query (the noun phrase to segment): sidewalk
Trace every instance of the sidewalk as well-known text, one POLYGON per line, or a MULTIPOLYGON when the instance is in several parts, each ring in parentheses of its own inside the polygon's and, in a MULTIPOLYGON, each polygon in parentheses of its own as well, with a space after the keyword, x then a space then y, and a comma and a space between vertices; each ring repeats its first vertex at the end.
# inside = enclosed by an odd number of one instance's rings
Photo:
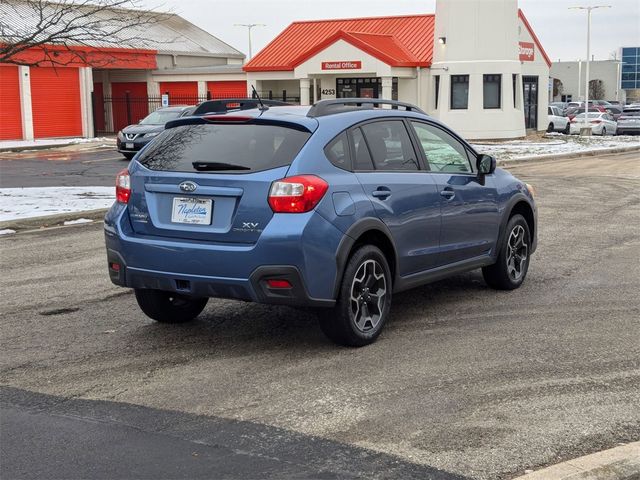
POLYGON ((17 151, 36 150, 69 146, 71 145, 86 144, 89 146, 99 146, 105 144, 110 146, 115 144, 115 137, 96 137, 94 138, 57 138, 47 139, 25 140, 14 140, 0 141, 0 152, 7 151, 17 151))
POLYGON ((635 442, 568 461, 526 474, 513 480, 637 480, 640 476, 640 442, 635 442))

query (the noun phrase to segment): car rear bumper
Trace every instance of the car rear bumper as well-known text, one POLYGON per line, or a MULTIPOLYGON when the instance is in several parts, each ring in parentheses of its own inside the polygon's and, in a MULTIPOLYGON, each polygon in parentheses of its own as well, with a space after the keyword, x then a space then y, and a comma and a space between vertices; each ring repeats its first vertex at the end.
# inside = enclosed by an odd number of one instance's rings
POLYGON ((640 134, 640 125, 638 126, 632 126, 618 125, 618 126, 616 131, 617 135, 635 135, 640 134))
POLYGON ((229 298, 264 303, 303 306, 334 306, 333 294, 337 275, 336 253, 343 234, 318 214, 313 213, 308 216, 308 230, 301 232, 302 241, 291 242, 284 228, 265 229, 257 243, 249 245, 225 245, 168 238, 137 235, 131 228, 125 206, 116 204, 105 217, 105 234, 109 275, 113 283, 124 287, 157 289, 199 297, 229 298), (268 279, 287 280, 291 288, 269 288, 268 279))

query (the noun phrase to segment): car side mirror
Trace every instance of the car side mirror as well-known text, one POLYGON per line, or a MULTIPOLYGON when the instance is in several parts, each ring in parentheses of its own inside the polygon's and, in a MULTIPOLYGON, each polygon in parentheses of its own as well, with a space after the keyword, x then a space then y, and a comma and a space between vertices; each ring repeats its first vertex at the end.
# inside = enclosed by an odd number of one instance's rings
POLYGON ((477 158, 477 170, 479 175, 488 175, 494 173, 496 166, 496 159, 492 156, 484 154, 480 154, 477 158))

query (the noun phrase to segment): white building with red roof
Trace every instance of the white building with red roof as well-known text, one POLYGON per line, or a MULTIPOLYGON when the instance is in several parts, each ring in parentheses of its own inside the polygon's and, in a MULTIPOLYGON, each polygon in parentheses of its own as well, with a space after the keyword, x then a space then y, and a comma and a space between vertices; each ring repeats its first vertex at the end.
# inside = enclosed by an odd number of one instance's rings
POLYGON ((548 85, 550 61, 528 21, 514 0, 437 0, 435 14, 293 22, 244 66, 248 85, 254 85, 261 95, 272 98, 298 101, 305 106, 321 99, 359 97, 392 99, 414 103, 430 114, 441 119, 465 137, 475 139, 523 137, 527 129, 545 130, 547 126, 548 85))

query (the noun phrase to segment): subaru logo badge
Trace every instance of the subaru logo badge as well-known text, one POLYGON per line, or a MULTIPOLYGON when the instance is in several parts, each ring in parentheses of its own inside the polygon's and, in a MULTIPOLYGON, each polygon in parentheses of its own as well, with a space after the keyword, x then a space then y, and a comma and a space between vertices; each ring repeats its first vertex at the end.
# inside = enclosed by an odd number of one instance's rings
POLYGON ((197 189, 197 185, 193 182, 189 181, 185 181, 181 183, 180 182, 179 187, 180 189, 185 192, 192 192, 196 190, 197 189))

